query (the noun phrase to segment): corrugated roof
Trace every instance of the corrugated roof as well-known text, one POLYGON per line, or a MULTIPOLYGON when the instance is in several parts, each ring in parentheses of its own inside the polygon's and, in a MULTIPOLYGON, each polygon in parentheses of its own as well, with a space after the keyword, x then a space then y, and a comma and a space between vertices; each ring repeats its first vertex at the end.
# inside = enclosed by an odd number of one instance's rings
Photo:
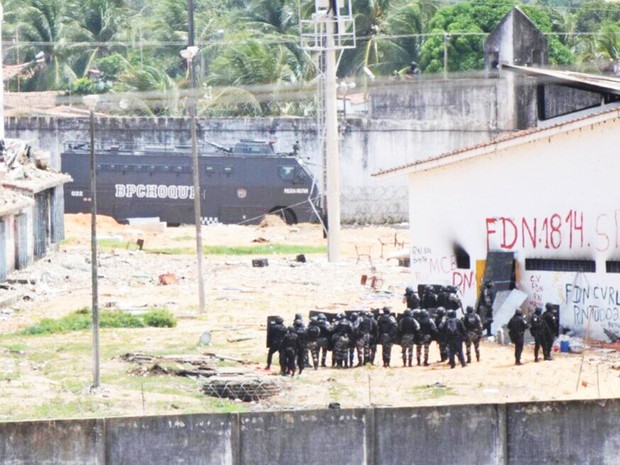
POLYGON ((559 84, 570 85, 574 87, 582 88, 595 91, 620 95, 620 79, 616 77, 596 75, 569 71, 555 70, 531 67, 503 64, 502 68, 535 77, 543 78, 547 78, 559 84))
POLYGON ((484 143, 465 147, 403 165, 375 172, 372 176, 382 176, 429 170, 467 159, 491 153, 508 147, 521 145, 559 134, 581 129, 586 126, 620 118, 620 108, 609 110, 549 126, 540 128, 533 128, 506 134, 484 143))

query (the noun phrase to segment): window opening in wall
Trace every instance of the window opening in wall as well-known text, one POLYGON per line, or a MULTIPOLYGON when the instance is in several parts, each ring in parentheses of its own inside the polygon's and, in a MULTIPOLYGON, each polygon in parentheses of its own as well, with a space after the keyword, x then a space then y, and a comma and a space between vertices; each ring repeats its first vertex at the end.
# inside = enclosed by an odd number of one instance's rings
POLYGON ((594 260, 573 260, 551 259, 525 259, 525 269, 532 271, 545 271, 568 272, 596 272, 596 264, 594 260))
POLYGON ((456 258, 456 265, 457 269, 470 269, 470 256, 463 247, 458 244, 454 244, 454 254, 456 258))
POLYGON ((609 273, 620 273, 620 261, 606 261, 606 272, 609 273))

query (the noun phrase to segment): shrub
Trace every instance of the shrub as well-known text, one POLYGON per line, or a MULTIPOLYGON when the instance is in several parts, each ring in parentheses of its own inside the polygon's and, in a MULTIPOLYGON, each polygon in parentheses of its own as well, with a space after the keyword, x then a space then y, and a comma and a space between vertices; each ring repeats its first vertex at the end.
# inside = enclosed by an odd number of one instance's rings
POLYGON ((153 327, 175 327, 177 322, 173 314, 169 311, 165 309, 155 309, 144 314, 143 319, 146 326, 153 327))

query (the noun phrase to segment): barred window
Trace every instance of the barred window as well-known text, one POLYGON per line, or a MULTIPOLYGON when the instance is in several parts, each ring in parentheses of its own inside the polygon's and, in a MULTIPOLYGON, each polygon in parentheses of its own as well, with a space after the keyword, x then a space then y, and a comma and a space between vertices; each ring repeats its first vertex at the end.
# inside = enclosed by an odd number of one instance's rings
POLYGON ((532 271, 546 271, 569 272, 596 272, 596 264, 594 260, 573 260, 551 259, 525 259, 525 269, 532 271))

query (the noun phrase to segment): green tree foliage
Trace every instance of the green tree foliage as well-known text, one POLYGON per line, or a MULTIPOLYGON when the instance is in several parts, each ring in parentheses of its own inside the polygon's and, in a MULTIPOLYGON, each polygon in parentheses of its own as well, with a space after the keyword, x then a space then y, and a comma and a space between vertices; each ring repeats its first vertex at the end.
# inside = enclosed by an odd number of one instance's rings
POLYGON ((356 50, 348 50, 344 52, 339 71, 339 75, 343 76, 360 73, 366 67, 376 74, 390 75, 395 70, 399 71, 408 66, 410 62, 418 60, 421 36, 426 30, 428 22, 437 9, 435 2, 430 0, 353 0, 352 8, 354 13, 357 42, 356 50))
MULTIPOLYGON (((519 4, 513 1, 501 0, 490 1, 486 0, 475 0, 441 8, 430 21, 430 30, 433 35, 423 45, 420 59, 422 69, 428 72, 438 72, 444 69, 444 50, 447 45, 448 67, 449 71, 463 71, 483 68, 483 45, 485 37, 497 26, 508 12, 519 4)), ((553 32, 554 17, 561 18, 556 12, 545 7, 523 6, 524 12, 542 32, 553 32)), ((551 64, 565 64, 574 61, 570 50, 554 35, 548 36, 549 56, 551 64)))
MULTIPOLYGON (((5 0, 5 43, 19 38, 19 46, 5 48, 5 62, 34 61, 37 54, 43 52, 43 66, 33 67, 34 73, 22 79, 21 90, 66 89, 75 94, 98 91, 158 93, 159 103, 146 99, 135 105, 143 114, 176 114, 184 109, 178 90, 188 86, 187 64, 178 54, 188 43, 187 0, 5 0), (88 70, 100 70, 99 78, 88 70)), ((300 47, 299 27, 300 17, 308 19, 314 8, 313 0, 194 0, 195 42, 201 49, 194 62, 199 87, 214 86, 210 101, 202 100, 197 104, 204 114, 212 114, 220 104, 227 109, 236 98, 252 114, 302 113, 301 107, 269 104, 270 100, 310 81, 317 75, 316 65, 300 47)), ((351 0, 358 47, 343 52, 337 73, 342 77, 357 76, 369 68, 376 76, 403 73, 412 61, 417 61, 424 72, 443 71, 446 44, 449 71, 480 69, 483 64, 482 48, 485 37, 518 2, 514 0, 472 0, 450 4, 433 0, 351 0)), ((601 0, 523 0, 521 7, 539 29, 547 34, 550 63, 559 65, 577 62, 582 69, 602 69, 618 58, 618 24, 620 20, 620 4, 601 0)), ((244 109, 238 108, 232 114, 243 114, 244 109)))
POLYGON ((620 4, 615 2, 611 2, 603 0, 595 0, 582 4, 576 12, 576 27, 579 32, 587 33, 588 32, 598 32, 603 24, 611 22, 620 22, 620 4))

